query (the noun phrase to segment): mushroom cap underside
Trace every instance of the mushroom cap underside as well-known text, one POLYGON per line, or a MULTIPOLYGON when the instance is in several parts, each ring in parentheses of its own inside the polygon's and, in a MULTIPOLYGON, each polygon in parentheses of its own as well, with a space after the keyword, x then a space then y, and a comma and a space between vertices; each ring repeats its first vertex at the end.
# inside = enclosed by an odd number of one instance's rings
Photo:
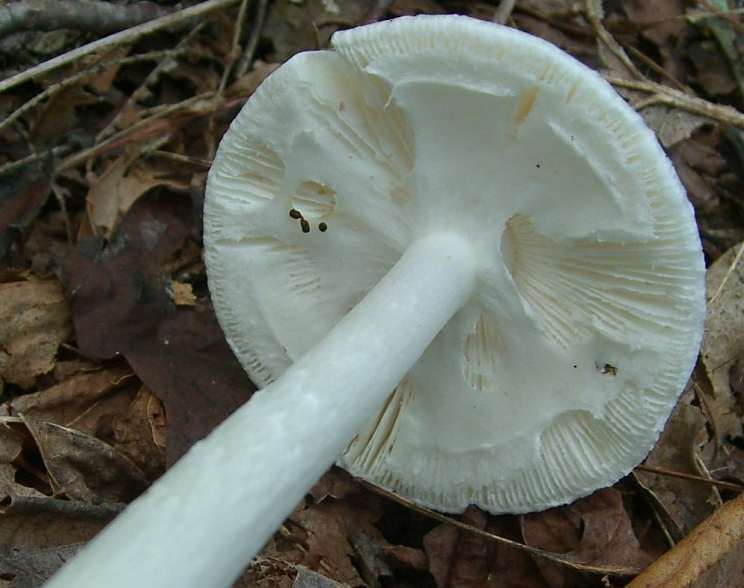
POLYGON ((332 50, 298 54, 269 77, 247 103, 224 138, 209 177, 205 210, 205 254, 214 306, 231 347, 258 385, 270 383, 335 325, 385 275, 411 243, 434 231, 453 231, 468 236, 478 256, 478 282, 472 299, 456 314, 339 460, 351 473, 428 506, 456 512, 473 503, 493 512, 524 512, 564 503, 620 479, 649 452, 692 369, 700 341, 704 311, 703 260, 692 209, 668 159, 638 115, 595 73, 547 42, 508 28, 457 16, 423 16, 397 19, 335 34, 332 50))

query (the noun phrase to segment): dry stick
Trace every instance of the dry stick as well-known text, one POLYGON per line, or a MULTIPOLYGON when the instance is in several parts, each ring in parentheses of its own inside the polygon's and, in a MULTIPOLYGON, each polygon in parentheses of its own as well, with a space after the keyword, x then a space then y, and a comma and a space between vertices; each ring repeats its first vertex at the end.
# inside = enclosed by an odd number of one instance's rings
POLYGON ((98 132, 95 138, 96 144, 120 130, 119 124, 123 116, 129 111, 129 107, 131 107, 141 99, 147 96, 150 91, 149 88, 154 85, 159 79, 164 70, 172 63, 171 59, 175 58, 187 52, 184 46, 206 25, 205 21, 201 21, 179 41, 176 47, 162 52, 159 63, 154 67, 139 86, 127 98, 126 102, 118 107, 119 112, 113 118, 103 129, 98 132))
MULTIPOLYGON (((62 90, 79 82, 79 81, 99 73, 110 67, 125 65, 146 61, 156 60, 165 55, 173 53, 172 49, 167 51, 156 51, 134 56, 125 57, 97 64, 95 66, 79 72, 57 83, 50 86, 29 100, 5 118, 5 120, 0 121, 0 133, 15 121, 22 116, 45 100, 49 99, 62 90)), ((176 51, 183 54, 183 51, 176 51)))
MULTIPOLYGON (((213 112, 212 98, 214 93, 210 91, 175 104, 153 108, 149 117, 134 124, 102 142, 82 151, 72 154, 60 162, 56 168, 56 172, 60 173, 126 144, 147 138, 177 126, 185 122, 213 112), (188 108, 188 112, 178 112, 188 108)), ((250 95, 248 91, 220 104, 220 108, 229 109, 246 101, 250 95)))
POLYGON ((716 290, 714 294, 711 298, 708 303, 709 306, 713 304, 721 293, 725 285, 726 285, 732 274, 738 265, 744 252, 744 243, 742 243, 727 271, 723 279, 716 290))
POLYGON ((214 128, 215 120, 214 116, 217 111, 217 108, 222 99, 228 80, 238 58, 238 54, 240 51, 240 38, 242 34, 243 26, 247 11, 249 0, 241 0, 238 16, 234 28, 231 46, 228 57, 228 61, 225 66, 217 88, 214 94, 213 101, 214 107, 208 123, 208 131, 206 134, 207 150, 210 158, 213 158, 217 147, 215 143, 215 132, 214 128))
POLYGON ((178 125, 182 119, 187 120, 201 115, 208 111, 211 112, 211 99, 214 92, 208 92, 183 101, 173 105, 169 105, 165 108, 153 108, 153 113, 149 116, 89 148, 71 155, 60 162, 56 168, 56 172, 60 173, 77 166, 92 158, 107 152, 121 145, 136 141, 156 134, 161 131, 166 130, 178 125), (195 107, 196 112, 179 113, 179 110, 195 107), (210 106, 199 108, 199 104, 205 101, 210 101, 210 106), (172 115, 174 119, 162 120, 172 115))
POLYGON ((652 474, 671 477, 702 483, 737 492, 744 492, 744 486, 738 484, 712 479, 697 475, 680 472, 663 468, 648 466, 642 464, 635 467, 635 470, 652 474))
POLYGON ((363 19, 361 23, 362 25, 371 24, 377 22, 383 18, 392 4, 392 0, 376 0, 375 4, 363 19))
POLYGON ((378 494, 418 513, 442 523, 448 524, 482 538, 523 551, 535 556, 557 563, 578 571, 597 574, 627 577, 636 575, 640 572, 639 568, 620 565, 616 566, 612 565, 595 566, 590 564, 584 564, 573 560, 571 554, 558 554, 527 545, 489 532, 467 524, 452 517, 413 503, 386 490, 358 480, 363 486, 372 492, 378 494))
POLYGON ((168 27, 179 24, 190 19, 203 16, 211 12, 236 4, 240 0, 209 0, 193 6, 167 15, 98 40, 73 50, 28 69, 0 82, 0 93, 4 92, 21 84, 35 80, 42 75, 61 67, 72 63, 92 53, 127 43, 133 42, 143 36, 168 27))
POLYGON ((516 4, 516 0, 501 0, 498 7, 495 12, 492 18, 492 22, 499 24, 504 24, 508 21, 514 9, 516 4))
POLYGON ((18 160, 11 161, 0 166, 0 178, 14 174, 26 166, 37 163, 37 162, 50 156, 56 159, 66 155, 74 148, 68 143, 68 144, 58 146, 42 152, 32 153, 18 160))
POLYGON ((729 123, 738 127, 744 129, 744 114, 729 106, 714 104, 700 98, 651 81, 630 80, 610 75, 602 76, 614 86, 626 88, 648 93, 653 95, 641 105, 633 105, 636 110, 655 104, 663 104, 723 122, 729 123))
POLYGON ((603 16, 600 0, 586 0, 586 8, 588 20, 597 37, 613 54, 622 64, 632 77, 641 80, 646 80, 645 76, 640 72, 632 61, 628 57, 626 53, 604 26, 601 20, 603 16))
POLYGON ((253 27, 249 38, 235 72, 236 76, 242 76, 247 72, 253 61, 259 42, 261 33, 267 12, 268 4, 268 0, 258 0, 254 10, 253 19, 253 27))
POLYGON ((129 28, 173 12, 173 8, 164 8, 151 1, 136 2, 129 5, 119 5, 104 1, 90 2, 75 0, 27 0, 6 4, 0 8, 0 37, 23 31, 52 31, 62 29, 71 29, 97 33, 109 33, 129 28))
POLYGON ((647 68, 657 74, 660 78, 665 79, 680 91, 690 95, 694 95, 693 91, 678 80, 670 73, 644 53, 631 45, 623 47, 624 49, 644 64, 647 68))
POLYGON ((744 129, 744 115, 731 107, 714 104, 681 91, 648 80, 635 66, 624 51, 605 28, 601 21, 599 11, 601 7, 596 0, 586 0, 586 5, 589 21, 597 35, 622 63, 625 67, 636 79, 630 80, 611 75, 603 75, 605 79, 613 85, 652 94, 648 99, 632 105, 637 111, 655 104, 662 104, 731 124, 744 129))

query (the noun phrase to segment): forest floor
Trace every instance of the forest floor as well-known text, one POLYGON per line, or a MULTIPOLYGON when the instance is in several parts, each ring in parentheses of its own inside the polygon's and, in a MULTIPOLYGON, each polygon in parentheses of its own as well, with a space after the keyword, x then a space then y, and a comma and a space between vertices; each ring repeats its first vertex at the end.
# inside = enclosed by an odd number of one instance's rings
POLYGON ((206 175, 225 128, 266 75, 297 52, 326 47, 334 31, 394 16, 427 13, 458 13, 500 22, 548 40, 604 75, 644 118, 667 151, 694 206, 708 268, 708 317, 700 360, 661 439, 644 464, 615 485, 570 505, 524 516, 493 516, 474 508, 457 517, 429 512, 359 484, 338 468, 330 471, 302 502, 235 586, 278 586, 559 588, 624 586, 667 551, 679 550, 693 566, 666 586, 741 586, 744 564, 741 532, 727 542, 720 533, 693 535, 687 548, 678 542, 728 503, 727 520, 744 520, 744 507, 734 499, 744 490, 744 304, 741 256, 744 244, 744 3, 722 0, 546 0, 487 2, 416 0, 214 0, 176 4, 166 1, 79 4, 70 0, 20 0, 0 9, 0 587, 33 588, 44 580, 199 439, 249 397, 254 389, 226 344, 212 310, 202 256, 201 219, 206 175))

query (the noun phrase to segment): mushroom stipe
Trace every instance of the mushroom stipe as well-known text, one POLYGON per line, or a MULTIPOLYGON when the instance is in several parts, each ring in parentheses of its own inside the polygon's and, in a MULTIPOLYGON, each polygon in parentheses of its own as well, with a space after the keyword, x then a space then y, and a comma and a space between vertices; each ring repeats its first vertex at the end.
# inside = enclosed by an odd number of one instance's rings
POLYGON ((194 448, 48 583, 50 588, 227 588, 316 480, 334 462, 360 478, 427 507, 459 513, 472 503, 492 513, 523 513, 566 503, 617 481, 641 461, 654 444, 696 361, 704 316, 704 262, 692 208, 669 160, 644 122, 600 76, 545 41, 499 25, 453 15, 404 17, 334 34, 331 50, 298 54, 268 77, 246 104, 222 140, 207 182, 204 224, 205 258, 213 303, 229 344, 261 391, 194 448), (334 227, 324 238, 305 237, 287 217, 287 209, 305 232, 321 217, 334 227))

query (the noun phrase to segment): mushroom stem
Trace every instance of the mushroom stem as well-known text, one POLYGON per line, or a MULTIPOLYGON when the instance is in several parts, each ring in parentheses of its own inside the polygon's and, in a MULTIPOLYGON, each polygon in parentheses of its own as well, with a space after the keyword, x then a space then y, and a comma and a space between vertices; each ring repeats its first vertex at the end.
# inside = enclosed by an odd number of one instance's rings
POLYGON ((432 340, 470 296, 475 285, 475 263, 470 246, 465 239, 450 233, 439 233, 414 242, 380 283, 314 347, 271 384, 259 392, 186 455, 85 548, 48 583, 46 588, 222 588, 230 585, 315 482, 334 461, 428 347, 432 340))

